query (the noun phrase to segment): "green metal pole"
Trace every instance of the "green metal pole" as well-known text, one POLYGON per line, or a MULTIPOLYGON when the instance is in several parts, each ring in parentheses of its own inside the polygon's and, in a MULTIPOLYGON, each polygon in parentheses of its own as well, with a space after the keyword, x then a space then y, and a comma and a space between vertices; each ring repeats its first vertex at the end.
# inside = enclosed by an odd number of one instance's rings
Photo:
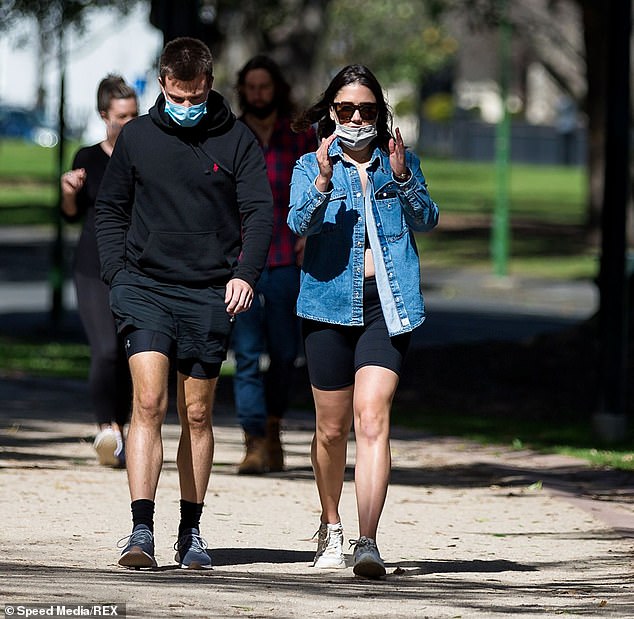
POLYGON ((509 241, 509 181, 510 165, 510 119, 507 106, 509 73, 511 30, 507 14, 507 0, 499 0, 501 20, 500 25, 500 94, 502 106, 502 116, 497 126, 495 147, 496 157, 496 197, 493 217, 490 249, 495 275, 502 277, 507 275, 508 271, 509 241))

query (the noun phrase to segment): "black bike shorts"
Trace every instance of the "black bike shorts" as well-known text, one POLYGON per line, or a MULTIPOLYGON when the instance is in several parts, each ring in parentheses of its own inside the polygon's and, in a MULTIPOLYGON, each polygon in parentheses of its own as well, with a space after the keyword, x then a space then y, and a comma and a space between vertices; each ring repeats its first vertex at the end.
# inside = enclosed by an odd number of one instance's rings
POLYGON ((401 366, 410 344, 411 333, 401 334, 393 337, 389 336, 381 307, 375 278, 371 277, 365 279, 364 290, 364 326, 349 326, 337 325, 306 319, 302 319, 302 328, 309 379, 312 385, 321 390, 338 390, 354 384, 354 377, 357 370, 365 366, 377 366, 389 369, 400 375, 401 366))

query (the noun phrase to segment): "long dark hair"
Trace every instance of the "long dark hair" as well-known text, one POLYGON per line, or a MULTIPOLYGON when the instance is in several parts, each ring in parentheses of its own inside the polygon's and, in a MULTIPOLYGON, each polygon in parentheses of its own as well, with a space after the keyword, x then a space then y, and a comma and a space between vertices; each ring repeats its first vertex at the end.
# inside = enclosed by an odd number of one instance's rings
POLYGON ((377 133, 376 141, 380 149, 388 153, 388 141, 393 137, 391 132, 392 126, 392 114, 386 101, 381 87, 376 77, 367 67, 357 64, 347 66, 340 70, 331 81, 319 100, 299 117, 292 125, 294 130, 298 132, 304 131, 311 125, 317 122, 317 134, 320 139, 327 137, 335 131, 335 122, 331 119, 329 111, 337 94, 343 87, 351 84, 358 83, 366 87, 374 94, 378 109, 378 114, 376 123, 377 133))
POLYGON ((267 71, 273 80, 276 109, 280 116, 290 116, 294 111, 294 105, 291 96, 291 90, 290 86, 284 77, 278 64, 266 55, 257 55, 247 62, 243 68, 239 71, 237 78, 236 88, 239 99, 239 105, 242 110, 246 109, 247 105, 246 99, 242 90, 245 84, 246 77, 249 72, 256 69, 263 69, 267 71))

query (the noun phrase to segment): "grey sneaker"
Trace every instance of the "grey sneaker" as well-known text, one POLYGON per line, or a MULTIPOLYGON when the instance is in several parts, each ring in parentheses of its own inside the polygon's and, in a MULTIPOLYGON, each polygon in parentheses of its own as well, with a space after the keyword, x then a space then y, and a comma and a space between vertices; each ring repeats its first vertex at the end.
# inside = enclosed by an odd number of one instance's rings
POLYGON ((211 559, 207 551, 207 542, 201 537, 197 528, 185 529, 174 546, 175 551, 176 549, 175 561, 179 563, 180 567, 186 569, 212 569, 211 559))
POLYGON ((120 549, 125 545, 118 562, 121 566, 133 568, 150 568, 158 566, 154 556, 154 542, 153 535, 148 526, 141 524, 135 526, 132 533, 118 541, 117 545, 120 549))
POLYGON ((318 545, 313 564, 313 567, 320 568, 345 568, 346 564, 343 552, 343 531, 341 522, 334 524, 321 523, 318 531, 314 534, 318 536, 318 545))
POLYGON ((356 540, 350 540, 350 546, 354 545, 353 558, 353 571, 356 575, 364 577, 377 579, 385 576, 386 572, 384 563, 380 556, 375 540, 363 536, 356 540))

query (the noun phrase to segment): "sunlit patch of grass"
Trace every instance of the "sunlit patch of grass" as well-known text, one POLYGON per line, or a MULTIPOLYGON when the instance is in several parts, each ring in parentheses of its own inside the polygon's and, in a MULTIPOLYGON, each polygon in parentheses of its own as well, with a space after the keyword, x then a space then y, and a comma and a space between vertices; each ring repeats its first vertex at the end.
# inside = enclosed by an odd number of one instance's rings
MULTIPOLYGON (((580 224, 585 214, 587 182, 586 170, 580 167, 510 164, 509 214, 513 217, 522 217, 562 224, 580 224)), ((491 214, 496 200, 496 171, 494 163, 480 163, 433 159, 422 157, 422 168, 429 183, 430 193, 441 207, 441 212, 491 214)))
POLYGON ((626 470, 634 470, 634 445, 624 449, 617 449, 579 448, 561 445, 556 448, 556 453, 573 456, 587 460, 593 464, 600 467, 606 466, 626 470))
POLYGON ((18 341, 5 337, 0 337, 0 349, 1 369, 6 373, 24 374, 38 376, 73 378, 86 378, 88 374, 90 355, 88 346, 84 344, 51 341, 47 342, 23 341, 18 341))
MULTIPOLYGON (((634 437, 630 434, 619 444, 607 446, 602 444, 596 436, 589 420, 581 421, 577 420, 555 422, 551 419, 535 420, 464 415, 453 411, 419 412, 412 408, 402 409, 396 406, 393 415, 393 423, 439 435, 460 437, 486 445, 498 445, 517 450, 526 448, 547 453, 553 453, 572 456, 585 460, 597 466, 616 468, 626 470, 634 470, 634 437)), ((562 415, 562 419, 570 419, 575 417, 562 415)))

